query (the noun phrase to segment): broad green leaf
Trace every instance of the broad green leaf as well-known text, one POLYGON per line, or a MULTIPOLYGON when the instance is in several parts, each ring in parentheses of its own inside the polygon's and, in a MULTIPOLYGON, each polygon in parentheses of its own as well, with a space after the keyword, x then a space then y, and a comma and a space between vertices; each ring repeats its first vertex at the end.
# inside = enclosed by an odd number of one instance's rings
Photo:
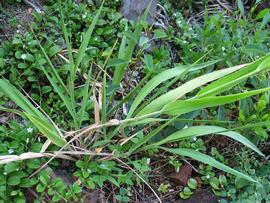
POLYGON ((8 176, 7 183, 9 185, 14 186, 20 184, 21 180, 21 178, 17 176, 10 176, 9 178, 8 176))
POLYGON ((163 144, 179 141, 181 140, 199 136, 210 135, 210 134, 223 135, 231 138, 241 143, 255 151, 262 156, 264 156, 262 152, 251 142, 245 137, 238 133, 237 132, 228 130, 228 129, 216 126, 194 126, 176 132, 158 142, 153 144, 155 146, 159 146, 163 144))
POLYGON ((201 76, 189 81, 175 89, 170 91, 166 93, 154 100, 137 114, 136 116, 140 116, 154 112, 159 110, 167 104, 171 102, 175 101, 183 96, 197 88, 201 87, 203 85, 220 78, 225 76, 241 68, 241 66, 238 66, 234 67, 222 70, 215 71, 211 73, 204 75, 201 76))
POLYGON ((156 29, 158 30, 154 30, 154 37, 152 38, 157 39, 166 38, 167 36, 167 34, 161 29, 156 29))
POLYGON ((58 146, 61 147, 65 146, 67 144, 66 140, 62 137, 61 137, 52 124, 45 120, 39 118, 39 117, 26 113, 23 114, 39 129, 39 131, 51 141, 58 146))
POLYGON ((217 189, 218 190, 220 186, 220 182, 218 178, 216 177, 211 177, 210 182, 210 184, 213 189, 217 189))
POLYGON ((124 31, 123 34, 125 36, 130 40, 131 40, 135 43, 137 43, 137 36, 133 33, 132 32, 127 30, 128 31, 124 31))
POLYGON ((209 165, 213 167, 221 170, 225 172, 229 173, 238 177, 240 177, 255 183, 258 182, 249 176, 242 173, 223 164, 219 162, 210 156, 206 155, 202 153, 191 149, 179 148, 177 149, 160 147, 162 150, 175 154, 182 156, 189 157, 193 159, 209 165))
POLYGON ((147 54, 144 56, 144 62, 148 70, 152 71, 154 69, 154 65, 153 58, 151 55, 147 54))
POLYGON ((54 46, 52 46, 49 50, 49 56, 51 57, 55 55, 61 51, 62 49, 60 46, 56 45, 54 46))
POLYGON ((21 57, 21 59, 31 62, 34 62, 35 59, 33 55, 29 54, 22 54, 21 57))
POLYGON ((198 185, 197 181, 195 180, 197 179, 191 178, 188 180, 188 184, 189 188, 194 189, 196 189, 198 185))
POLYGON ((264 89, 255 90, 237 94, 234 94, 226 96, 202 97, 204 98, 185 100, 180 100, 173 102, 170 103, 164 106, 164 107, 161 111, 162 113, 170 115, 179 115, 193 111, 209 107, 212 107, 222 105, 236 101, 252 96, 258 94, 263 93, 270 90, 270 88, 262 88, 264 89))
POLYGON ((138 45, 144 50, 150 47, 149 40, 149 38, 145 36, 141 36, 139 39, 139 41, 138 45))
POLYGON ((261 10, 257 15, 255 19, 258 20, 263 18, 268 15, 269 15, 269 8, 264 8, 266 9, 261 10))
POLYGON ((128 64, 129 62, 123 59, 117 58, 115 59, 110 59, 107 64, 107 67, 115 67, 116 65, 116 67, 124 64, 128 64))

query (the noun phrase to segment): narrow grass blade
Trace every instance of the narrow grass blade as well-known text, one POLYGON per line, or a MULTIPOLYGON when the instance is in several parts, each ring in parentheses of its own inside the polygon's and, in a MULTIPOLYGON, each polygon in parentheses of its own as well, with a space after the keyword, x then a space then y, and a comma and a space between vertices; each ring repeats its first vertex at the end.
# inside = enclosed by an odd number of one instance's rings
POLYGON ((199 98, 207 96, 213 96, 221 93, 246 80, 247 78, 257 74, 262 71, 270 70, 270 66, 268 62, 270 58, 270 54, 250 64, 234 73, 231 74, 212 83, 200 90, 196 97, 199 98))
POLYGON ((75 66, 72 51, 72 46, 70 41, 68 32, 66 28, 66 23, 65 25, 64 17, 62 9, 61 0, 57 0, 58 7, 60 15, 60 19, 62 31, 64 35, 64 37, 68 52, 69 63, 68 64, 70 68, 69 73, 70 71, 69 83, 70 95, 73 101, 75 101, 74 84, 76 71, 75 70, 75 66))
POLYGON ((204 75, 201 76, 189 81, 175 89, 170 91, 166 93, 154 100, 137 114, 136 116, 140 116, 159 110, 167 104, 178 99, 197 88, 202 86, 210 82, 225 76, 241 68, 241 66, 238 66, 226 69, 217 71, 204 75))
POLYGON ((2 79, 0 79, 0 92, 4 93, 4 95, 8 96, 12 101, 26 112, 32 115, 34 115, 44 119, 46 118, 37 108, 33 106, 29 100, 25 98, 25 96, 6 80, 2 79))
MULTIPOLYGON (((125 55, 125 51, 127 42, 127 36, 125 35, 123 35, 120 46, 118 53, 118 58, 122 58, 123 59, 125 55)), ((128 31, 128 24, 126 21, 125 30, 126 31, 128 31)))
MULTIPOLYGON (((107 72, 106 68, 105 68, 103 76, 102 89, 102 97, 101 112, 101 122, 102 124, 106 123, 107 115, 106 93, 107 84, 106 77, 107 72)), ((107 134, 107 128, 103 128, 104 135, 106 138, 107 134)))
MULTIPOLYGON (((135 40, 128 40, 128 44, 129 45, 125 46, 125 43, 127 40, 126 36, 125 38, 122 38, 121 46, 120 48, 118 57, 126 61, 131 61, 133 52, 141 34, 143 27, 143 23, 146 22, 146 18, 148 13, 150 9, 151 3, 152 5, 152 0, 151 0, 148 5, 146 9, 140 20, 137 24, 135 28, 135 30, 133 34, 135 36, 135 40)), ((115 85, 119 85, 123 77, 124 73, 125 70, 128 65, 129 64, 123 64, 118 67, 115 70, 113 77, 113 84, 115 85)))
POLYGON ((161 125, 157 128, 153 130, 148 134, 141 139, 130 148, 128 154, 131 154, 136 151, 144 144, 145 144, 156 135, 173 122, 174 122, 174 120, 178 117, 175 117, 165 123, 161 125))
POLYGON ((150 77, 152 74, 152 72, 149 72, 136 86, 136 87, 129 92, 128 95, 127 95, 116 105, 109 111, 108 115, 110 115, 115 111, 123 104, 132 97, 136 94, 136 93, 144 84, 150 77))
POLYGON ((65 146, 67 144, 66 140, 62 137, 60 137, 58 133, 52 124, 48 122, 43 120, 36 116, 26 113, 23 114, 38 128, 38 130, 52 142, 58 146, 61 147, 65 146))
POLYGON ((172 78, 181 76, 190 70, 193 70, 191 69, 195 68, 195 70, 201 69, 207 67, 216 63, 221 60, 216 60, 201 64, 183 65, 184 66, 178 65, 177 67, 164 71, 153 78, 144 86, 132 103, 132 105, 130 108, 127 118, 130 118, 133 114, 136 109, 139 105, 146 97, 152 91, 158 86, 162 83, 172 78))
POLYGON ((32 28, 30 27, 31 30, 38 43, 39 46, 48 64, 50 69, 50 73, 55 81, 59 84, 61 89, 63 89, 60 91, 64 91, 68 96, 69 92, 60 76, 59 75, 52 62, 47 54, 44 49, 40 42, 36 36, 32 28))
POLYGON ((64 103, 69 112, 72 117, 74 121, 75 126, 78 126, 77 121, 78 121, 77 118, 75 109, 75 105, 73 101, 72 101, 68 95, 64 94, 60 88, 58 87, 57 83, 53 77, 51 77, 46 69, 42 67, 42 69, 47 78, 50 82, 51 85, 53 86, 54 90, 60 97, 64 103))
POLYGON ((75 61, 75 74, 78 69, 83 58, 86 50, 90 41, 92 34, 97 22, 101 12, 103 8, 104 0, 103 0, 101 5, 90 26, 87 31, 84 35, 83 37, 83 41, 79 48, 75 61))
POLYGON ((54 89, 63 101, 64 102, 66 107, 71 115, 74 121, 75 126, 78 128, 76 113, 75 107, 76 105, 74 97, 74 95, 70 94, 63 81, 59 75, 52 62, 45 51, 43 47, 36 36, 32 28, 30 27, 32 32, 35 37, 42 52, 48 64, 50 69, 48 71, 46 68, 42 67, 41 68, 47 78, 50 82, 54 89))
POLYGON ((237 132, 228 130, 228 129, 216 126, 194 126, 176 132, 158 142, 153 144, 155 146, 159 146, 163 144, 175 142, 185 139, 186 139, 199 136, 210 135, 210 134, 223 135, 231 138, 239 142, 253 150, 262 156, 264 156, 264 154, 251 142, 245 137, 238 133, 237 132))
POLYGON ((164 106, 163 110, 162 108, 162 113, 169 115, 179 115, 193 111, 209 107, 212 107, 222 105, 236 101, 252 96, 258 94, 263 93, 270 90, 270 88, 262 88, 264 89, 255 90, 242 93, 225 96, 218 96, 201 98, 197 99, 185 100, 180 100, 173 102, 170 103, 164 106))
POLYGON ((87 106, 87 102, 90 96, 91 92, 89 92, 90 82, 92 71, 92 65, 90 69, 88 72, 87 78, 84 86, 83 93, 83 98, 81 103, 81 107, 79 111, 77 117, 78 115, 78 124, 80 127, 83 121, 84 116, 86 107, 87 106))
POLYGON ((67 46, 68 52, 69 63, 71 67, 71 71, 75 72, 74 69, 74 61, 72 53, 72 48, 71 43, 70 41, 68 32, 66 28, 64 17, 61 4, 61 0, 57 0, 59 12, 60 14, 61 25, 63 34, 64 34, 65 42, 67 46))
POLYGON ((182 66, 174 68, 164 71, 153 78, 141 89, 139 93, 133 101, 128 114, 126 118, 130 118, 136 109, 139 105, 152 90, 162 83, 178 75, 180 75, 184 73, 185 71, 184 67, 180 67, 182 66))
POLYGON ((25 111, 25 113, 21 113, 21 114, 26 116, 40 131, 46 137, 52 141, 52 142, 61 147, 66 143, 65 139, 61 137, 61 136, 55 128, 53 124, 47 119, 45 115, 40 112, 36 107, 34 107, 28 99, 13 86, 6 80, 0 79, 0 92, 4 93, 7 96, 17 105, 25 111))
POLYGON ((20 116, 22 116, 22 112, 14 109, 10 109, 2 106, 0 104, 0 111, 8 112, 11 113, 16 114, 20 116))
POLYGON ((245 179, 255 183, 258 182, 249 176, 242 173, 223 164, 219 162, 213 158, 200 152, 190 149, 186 149, 182 148, 176 149, 160 147, 160 149, 161 149, 168 152, 182 156, 189 157, 200 162, 204 163, 213 167, 231 174, 245 179))

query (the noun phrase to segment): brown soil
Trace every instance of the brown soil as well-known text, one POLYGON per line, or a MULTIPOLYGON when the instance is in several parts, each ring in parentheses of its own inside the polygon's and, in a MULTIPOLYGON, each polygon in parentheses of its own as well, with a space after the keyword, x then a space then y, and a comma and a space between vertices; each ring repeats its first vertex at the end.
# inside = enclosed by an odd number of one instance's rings
POLYGON ((27 29, 27 25, 32 19, 33 21, 33 16, 31 16, 32 8, 22 3, 15 3, 9 4, 5 2, 0 3, 0 45, 4 40, 9 39, 11 39, 14 34, 16 33, 20 34, 24 34, 27 29))

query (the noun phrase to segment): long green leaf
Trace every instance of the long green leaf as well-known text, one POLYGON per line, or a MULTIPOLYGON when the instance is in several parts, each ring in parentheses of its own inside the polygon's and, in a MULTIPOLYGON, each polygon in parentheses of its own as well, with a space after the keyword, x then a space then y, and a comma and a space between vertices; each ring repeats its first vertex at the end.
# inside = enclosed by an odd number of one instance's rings
MULTIPOLYGON (((102 87, 102 96, 101 113, 101 124, 106 123, 107 117, 107 112, 106 99, 106 95, 107 81, 106 77, 107 71, 107 69, 105 68, 103 76, 102 87)), ((107 137, 107 129, 105 128, 103 128, 104 136, 107 137)))
POLYGON ((238 133, 237 132, 228 130, 228 129, 216 126, 192 126, 194 127, 189 127, 185 129, 176 132, 158 142, 153 144, 155 146, 159 146, 163 144, 174 142, 181 140, 199 136, 201 136, 213 134, 220 135, 224 135, 233 139, 240 142, 241 143, 255 151, 262 156, 264 156, 264 154, 251 142, 245 137, 238 133))
POLYGON ((26 112, 21 115, 25 115, 40 131, 46 137, 52 141, 52 142, 61 147, 65 145, 63 144, 66 143, 65 139, 61 136, 55 128, 53 124, 49 121, 45 115, 40 112, 37 108, 33 106, 29 100, 20 92, 12 85, 6 80, 0 79, 0 92, 4 93, 7 96, 17 105, 25 111, 26 112), (42 128, 40 124, 40 123, 45 126, 46 126, 46 129, 42 128))
MULTIPOLYGON (((125 35, 123 35, 120 46, 118 53, 118 58, 122 58, 121 59, 125 58, 125 52, 127 40, 127 36, 125 35)), ((125 29, 125 31, 128 31, 128 22, 126 22, 125 29)))
POLYGON ((199 64, 185 65, 178 65, 177 67, 167 70, 166 70, 161 73, 157 75, 148 82, 142 89, 132 103, 132 105, 127 116, 127 118, 130 118, 133 114, 136 109, 139 105, 146 97, 152 91, 158 86, 162 83, 168 80, 177 76, 181 76, 182 75, 191 69, 192 70, 198 70, 212 65, 216 63, 221 60, 213 60, 215 61, 210 61, 206 63, 199 64))
POLYGON ((177 149, 168 148, 160 147, 162 150, 175 154, 182 156, 189 157, 200 162, 207 164, 213 167, 231 174, 245 179, 255 183, 258 182, 249 176, 242 173, 223 164, 219 162, 213 158, 200 152, 190 149, 181 148, 177 149))
POLYGON ((160 110, 162 107, 171 102, 175 101, 180 98, 186 94, 199 87, 210 82, 225 76, 241 68, 241 66, 238 66, 226 69, 217 71, 204 75, 201 76, 189 81, 175 89, 170 91, 166 93, 154 100, 137 114, 136 116, 140 116, 160 110))
POLYGON ((20 116, 22 116, 22 112, 14 109, 10 109, 2 106, 0 104, 0 111, 8 112, 11 113, 16 114, 20 116))
POLYGON ((99 18, 101 12, 103 8, 104 0, 103 0, 101 5, 91 24, 86 33, 85 33, 83 37, 83 41, 79 48, 75 61, 75 73, 76 73, 84 56, 89 43, 94 29, 99 18))
POLYGON ((153 95, 152 93, 150 98, 144 99, 144 100, 138 108, 134 111, 133 115, 135 115, 148 105, 149 103, 161 95, 168 91, 169 87, 170 87, 178 81, 182 79, 186 73, 200 70, 216 63, 222 59, 214 60, 198 64, 201 61, 209 54, 213 51, 211 50, 205 54, 199 58, 193 63, 188 65, 183 65, 179 64, 175 66, 186 68, 185 69, 185 71, 179 75, 175 77, 171 80, 165 83, 164 84, 164 85, 157 89, 153 95))
MULTIPOLYGON (((33 34, 38 42, 38 44, 49 66, 49 70, 46 69, 48 68, 41 67, 42 71, 43 71, 47 78, 50 82, 54 89, 60 97, 61 98, 72 117, 74 121, 75 126, 78 126, 77 121, 76 112, 75 108, 76 104, 75 102, 74 95, 70 94, 63 81, 59 75, 56 69, 53 64, 48 55, 45 51, 43 47, 38 39, 35 34, 32 28, 30 27, 33 34)), ((73 91, 70 92, 73 93, 73 91)))
POLYGON ((62 91, 66 94, 69 95, 69 92, 60 76, 59 75, 56 69, 53 64, 48 55, 41 44, 39 40, 35 34, 32 28, 30 27, 31 30, 33 34, 36 39, 41 50, 49 66, 49 71, 52 76, 56 82, 60 85, 61 91, 62 91))
POLYGON ((84 86, 83 93, 83 98, 81 103, 81 107, 79 111, 77 117, 78 115, 78 123, 80 127, 84 118, 85 111, 87 104, 87 102, 90 96, 91 92, 89 92, 90 81, 92 72, 92 66, 88 72, 87 78, 84 86))
POLYGON ((74 69, 74 61, 72 53, 72 48, 68 33, 64 19, 64 17, 62 9, 61 0, 57 0, 58 8, 59 10, 61 23, 62 31, 64 35, 65 41, 67 46, 68 52, 69 63, 71 67, 71 72, 73 71, 74 73, 73 67, 74 69))
POLYGON ((39 118, 39 117, 26 113, 23 114, 38 128, 38 130, 52 142, 58 146, 61 147, 65 146, 67 144, 66 140, 62 137, 60 137, 58 133, 52 124, 44 120, 39 118))
POLYGON ((157 128, 153 130, 137 142, 130 148, 128 153, 131 154, 138 149, 139 149, 139 147, 146 143, 160 132, 174 121, 177 117, 176 117, 172 119, 171 119, 165 123, 161 125, 157 128))
POLYGON ((75 86, 74 84, 76 71, 75 73, 75 67, 72 50, 72 46, 70 41, 69 36, 64 19, 64 17, 62 9, 61 0, 57 0, 58 7, 60 16, 60 20, 63 34, 64 34, 64 37, 68 52, 69 64, 68 62, 69 68, 70 69, 69 72, 70 72, 69 83, 70 95, 72 99, 73 100, 75 104, 75 94, 74 92, 75 86))
POLYGON ((110 115, 114 112, 123 104, 137 93, 143 84, 149 79, 152 74, 152 72, 149 72, 149 73, 145 75, 143 79, 141 79, 139 83, 136 86, 136 87, 131 90, 122 100, 118 103, 109 111, 108 115, 110 115))
MULTIPOLYGON (((128 40, 128 44, 126 48, 125 43, 127 39, 128 38, 124 37, 122 38, 121 47, 119 51, 119 58, 124 60, 127 61, 131 61, 133 52, 138 41, 140 36, 143 29, 143 23, 146 22, 146 18, 148 13, 150 9, 151 3, 152 5, 152 0, 151 0, 146 8, 144 13, 137 24, 133 33, 136 38, 136 40, 128 40)), ((115 69, 113 77, 113 84, 115 85, 119 85, 123 77, 125 69, 127 68, 128 64, 123 64, 121 65, 115 69)))
POLYGON ((247 78, 259 73, 259 72, 269 70, 270 66, 269 63, 270 55, 268 55, 250 64, 234 73, 233 73, 214 82, 210 84, 204 88, 200 90, 198 94, 195 96, 198 98, 208 96, 213 96, 221 93, 246 80, 247 78))
POLYGON ((42 67, 42 69, 47 78, 50 82, 51 85, 53 86, 54 90, 60 97, 64 103, 69 112, 73 119, 76 127, 76 125, 78 126, 77 122, 77 118, 75 108, 75 104, 73 100, 71 100, 69 96, 63 93, 61 89, 58 86, 56 81, 54 77, 51 77, 49 73, 46 69, 42 67))
POLYGON ((197 99, 183 100, 177 100, 179 101, 172 102, 164 106, 165 107, 161 110, 163 114, 173 115, 179 115, 193 111, 201 109, 208 107, 212 107, 222 105, 236 101, 252 96, 258 94, 265 92, 270 90, 270 88, 262 88, 264 89, 255 90, 242 93, 225 96, 218 96, 201 98, 197 99))
POLYGON ((4 95, 8 96, 12 101, 26 112, 30 114, 35 115, 39 117, 44 119, 45 117, 37 108, 33 106, 29 100, 25 98, 25 96, 6 80, 2 79, 0 79, 0 92, 4 93, 4 95))

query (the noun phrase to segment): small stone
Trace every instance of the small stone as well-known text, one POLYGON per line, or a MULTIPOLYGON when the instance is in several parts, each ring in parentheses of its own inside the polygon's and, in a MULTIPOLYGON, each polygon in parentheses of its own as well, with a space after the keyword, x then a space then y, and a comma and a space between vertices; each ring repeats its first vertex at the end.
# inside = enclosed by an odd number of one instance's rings
MULTIPOLYGON (((143 14, 145 10, 151 1, 149 0, 123 0, 121 11, 124 17, 128 19, 128 20, 132 20, 136 22, 139 20, 139 19, 143 14)), ((157 4, 157 0, 153 0, 150 8, 147 20, 147 23, 150 24, 154 23, 154 19, 156 14, 157 4)))
POLYGON ((186 164, 182 167, 181 167, 180 171, 176 173, 174 173, 169 176, 170 180, 177 184, 182 186, 186 186, 189 179, 190 179, 192 172, 192 167, 188 164, 186 164))
POLYGON ((215 196, 212 192, 206 189, 197 189, 194 193, 189 199, 185 200, 180 200, 174 202, 176 203, 215 203, 219 202, 219 198, 215 196))

